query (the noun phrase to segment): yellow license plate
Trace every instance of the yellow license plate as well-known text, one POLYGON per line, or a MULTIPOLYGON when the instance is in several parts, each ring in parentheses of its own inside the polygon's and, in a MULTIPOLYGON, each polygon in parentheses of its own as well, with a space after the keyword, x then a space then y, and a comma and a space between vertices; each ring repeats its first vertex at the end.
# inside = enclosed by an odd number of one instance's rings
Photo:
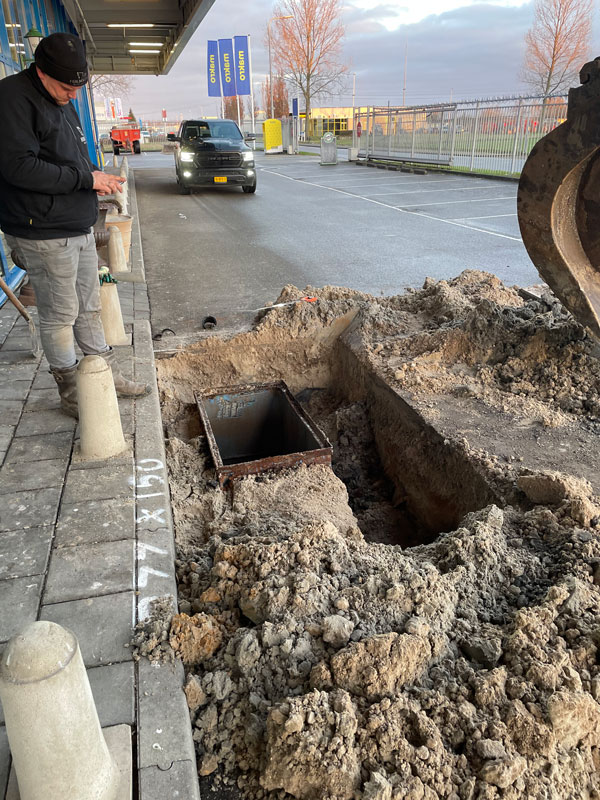
POLYGON ((226 183, 227 181, 227 177, 214 177, 214 182, 217 183, 226 183))

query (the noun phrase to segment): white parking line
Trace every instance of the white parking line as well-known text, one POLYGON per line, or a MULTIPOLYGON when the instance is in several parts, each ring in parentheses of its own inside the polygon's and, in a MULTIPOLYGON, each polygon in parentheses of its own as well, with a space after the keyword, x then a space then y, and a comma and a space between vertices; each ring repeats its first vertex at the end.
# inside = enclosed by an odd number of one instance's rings
POLYGON ((484 187, 462 186, 464 187, 437 189, 420 189, 413 191, 392 192, 380 193, 367 193, 368 196, 373 197, 382 195, 383 196, 402 194, 419 194, 440 192, 441 191, 445 192, 468 191, 470 190, 475 191, 477 190, 482 191, 496 191, 497 187, 484 187))
MULTIPOLYGON (((333 178, 328 182, 332 184, 339 185, 348 183, 360 186, 370 185, 377 186, 388 185, 392 186, 405 185, 418 185, 425 184, 429 185, 441 183, 455 183, 463 179, 461 178, 435 180, 394 180, 389 178, 389 176, 382 176, 380 180, 373 180, 372 176, 366 177, 363 181, 356 178, 333 178)), ((321 179, 325 180, 322 175, 309 176, 305 176, 300 173, 298 177, 291 175, 287 176, 302 181, 308 179, 321 179)))
MULTIPOLYGON (((410 186, 410 187, 426 185, 427 186, 437 186, 437 184, 442 182, 424 182, 380 182, 374 183, 370 182, 358 183, 354 182, 344 183, 335 183, 329 182, 320 184, 318 185, 329 186, 335 188, 339 186, 348 189, 355 187, 359 190, 367 189, 372 186, 375 189, 386 188, 391 189, 402 186, 410 186)), ((448 181, 455 184, 457 181, 448 181)), ((435 191, 434 188, 428 191, 435 191)), ((441 191, 444 189, 440 189, 437 191, 441 191)), ((426 191, 424 188, 422 191, 426 191)))
MULTIPOLYGON (((415 211, 408 211, 407 213, 442 222, 466 229, 472 230, 502 238, 508 239, 519 242, 522 242, 522 238, 499 233, 479 228, 475 226, 468 225, 464 225, 454 220, 449 220, 441 218, 415 211)), ((403 210, 402 208, 397 210, 403 210)))
POLYGON ((512 196, 491 198, 475 198, 463 200, 441 201, 440 202, 428 203, 402 204, 402 207, 405 208, 431 206, 466 203, 487 202, 494 202, 504 200, 516 200, 516 196, 512 196))
POLYGON ((491 219, 505 217, 516 217, 517 215, 515 212, 510 214, 499 214, 482 216, 470 217, 455 218, 455 219, 464 221, 469 220, 487 219, 491 219))
MULTIPOLYGON (((430 219, 441 223, 450 225, 496 237, 521 242, 521 238, 482 229, 460 223, 454 220, 444 219, 420 212, 414 211, 407 211, 405 206, 401 208, 376 200, 339 189, 325 186, 307 181, 298 181, 294 178, 269 170, 263 170, 279 177, 313 187, 323 189, 344 195, 349 198, 357 199, 384 207, 399 213, 403 213, 430 219)), ((498 199, 515 199, 517 196, 508 198, 486 198, 477 200, 455 201, 456 202, 483 202, 498 199)), ((438 205, 443 203, 427 204, 430 205, 438 205)))

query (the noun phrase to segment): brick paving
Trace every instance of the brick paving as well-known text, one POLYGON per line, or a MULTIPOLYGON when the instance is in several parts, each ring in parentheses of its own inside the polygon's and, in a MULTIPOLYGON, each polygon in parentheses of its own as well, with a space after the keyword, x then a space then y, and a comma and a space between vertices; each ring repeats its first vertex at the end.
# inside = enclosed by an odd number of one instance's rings
MULTIPOLYGON (((48 619, 72 630, 78 639, 102 726, 128 725, 132 727, 134 799, 139 800, 197 800, 200 796, 187 707, 182 689, 182 664, 157 666, 133 660, 129 643, 133 624, 148 614, 150 599, 171 594, 175 608, 174 544, 148 305, 133 181, 130 177, 130 209, 134 217, 132 272, 118 287, 124 322, 132 344, 115 348, 124 375, 152 384, 151 395, 136 401, 125 399, 118 401, 128 450, 122 455, 106 461, 83 462, 78 452, 78 424, 60 411, 57 391, 45 359, 32 357, 28 326, 8 301, 0 310, 0 649, 28 623, 48 619)), ((0 705, 0 799, 13 800, 9 746, 0 705)))

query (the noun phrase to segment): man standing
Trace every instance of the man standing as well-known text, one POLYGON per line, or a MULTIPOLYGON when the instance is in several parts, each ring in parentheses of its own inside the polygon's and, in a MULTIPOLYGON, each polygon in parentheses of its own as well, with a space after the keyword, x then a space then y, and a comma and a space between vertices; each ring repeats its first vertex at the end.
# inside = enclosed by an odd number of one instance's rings
POLYGON ((84 45, 76 35, 56 32, 43 39, 35 50, 35 62, 26 70, 0 80, 0 104, 3 119, 0 128, 0 224, 8 244, 28 274, 36 296, 42 345, 57 385, 63 410, 74 417, 78 416, 74 338, 84 354, 102 356, 111 366, 118 396, 136 397, 147 393, 150 387, 124 379, 117 366, 114 352, 106 343, 101 321, 97 254, 92 229, 98 215, 98 196, 120 191, 124 179, 102 172, 90 161, 80 120, 71 101, 89 78, 84 45))

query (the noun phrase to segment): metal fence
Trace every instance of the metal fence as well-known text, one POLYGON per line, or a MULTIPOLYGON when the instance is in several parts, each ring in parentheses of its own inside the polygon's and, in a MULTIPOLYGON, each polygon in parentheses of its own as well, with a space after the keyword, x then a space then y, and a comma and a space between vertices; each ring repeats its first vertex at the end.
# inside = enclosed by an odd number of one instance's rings
POLYGON ((531 149, 539 139, 566 119, 567 105, 565 98, 547 98, 535 97, 506 101, 487 101, 407 108, 371 107, 355 112, 353 127, 353 145, 358 148, 359 157, 389 159, 444 165, 468 171, 492 174, 518 175, 531 149))

